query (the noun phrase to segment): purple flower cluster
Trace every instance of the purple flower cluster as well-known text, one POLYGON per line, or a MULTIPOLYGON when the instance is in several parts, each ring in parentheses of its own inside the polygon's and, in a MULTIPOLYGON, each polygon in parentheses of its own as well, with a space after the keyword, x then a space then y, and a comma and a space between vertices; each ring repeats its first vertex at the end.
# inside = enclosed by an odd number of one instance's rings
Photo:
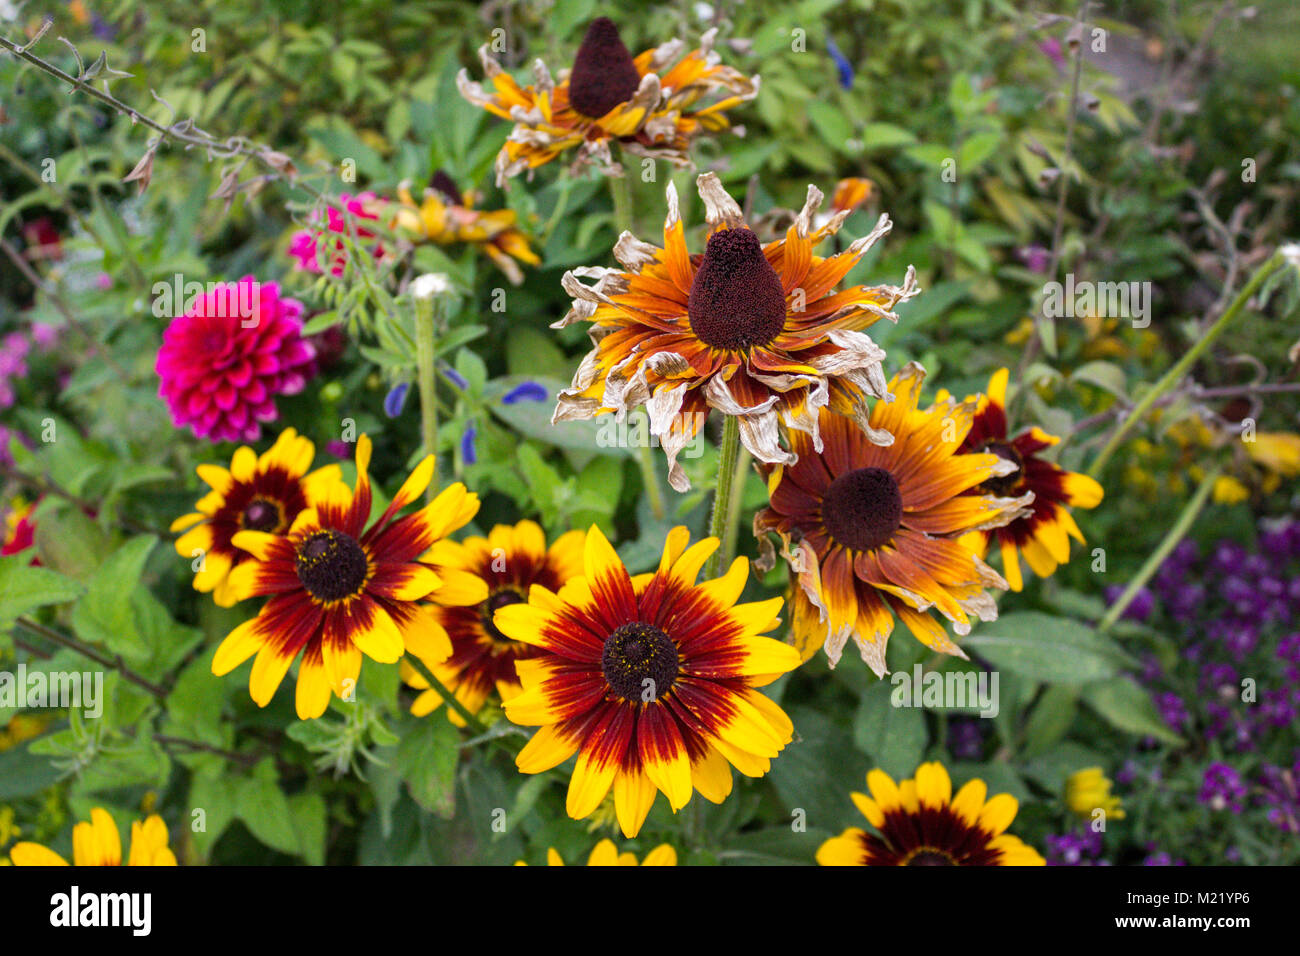
POLYGON ((1229 809, 1235 814, 1240 814, 1244 809, 1247 789, 1239 772, 1231 766, 1220 762, 1215 762, 1206 767, 1198 797, 1198 801, 1217 811, 1229 809))
POLYGON ((1101 858, 1102 848, 1102 835, 1086 827, 1079 830, 1067 832, 1060 835, 1047 835, 1046 840, 1046 861, 1048 866, 1110 866, 1110 861, 1101 858))
POLYGON ((13 331, 0 338, 0 410, 12 407, 16 401, 15 380, 24 378, 28 374, 27 358, 34 344, 43 351, 50 350, 57 338, 57 331, 49 326, 34 323, 29 333, 13 331))
POLYGON ((1262 794, 1261 803, 1268 808, 1267 815, 1270 822, 1285 832, 1291 834, 1300 834, 1300 751, 1297 751, 1294 765, 1288 769, 1269 764, 1264 766, 1261 773, 1262 794))

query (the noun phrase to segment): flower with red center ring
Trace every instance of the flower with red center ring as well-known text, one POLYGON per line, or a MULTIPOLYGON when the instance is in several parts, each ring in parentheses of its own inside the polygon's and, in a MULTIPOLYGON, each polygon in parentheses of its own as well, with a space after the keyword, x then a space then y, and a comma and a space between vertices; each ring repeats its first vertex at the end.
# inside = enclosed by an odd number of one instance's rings
POLYGON ((1017 554, 1023 555, 1036 575, 1045 579, 1070 559, 1070 536, 1084 544, 1084 538, 1068 509, 1074 507, 1090 509, 1101 503, 1104 493, 1100 484, 1087 475, 1067 471, 1037 455, 1060 440, 1034 426, 1009 439, 1006 411, 1007 368, 1003 368, 993 374, 987 394, 968 398, 979 402, 972 426, 962 446, 962 451, 989 452, 1018 465, 1016 472, 989 480, 971 492, 1008 496, 1033 492, 1034 499, 1027 514, 1003 526, 972 532, 962 542, 983 557, 994 539, 999 543, 1005 578, 1013 591, 1023 590, 1023 578, 1017 554))
POLYGON ((178 554, 198 562, 193 584, 195 591, 212 593, 216 604, 230 608, 236 602, 227 584, 230 570, 252 556, 232 543, 235 534, 248 529, 276 535, 286 534, 300 513, 325 493, 325 486, 342 482, 338 464, 327 465, 308 474, 314 455, 314 443, 287 427, 269 450, 259 456, 247 445, 236 450, 228 470, 215 465, 198 465, 197 474, 212 490, 195 504, 195 510, 176 519, 169 530, 183 533, 174 544, 178 554))
POLYGON ((914 777, 897 784, 883 771, 875 768, 866 777, 871 796, 854 792, 851 799, 877 832, 872 834, 854 826, 822 844, 815 857, 821 866, 1046 866, 1043 856, 1015 836, 1005 832, 1016 816, 1019 804, 1010 794, 1000 794, 986 800, 987 786, 981 779, 971 779, 953 797, 951 780, 945 768, 938 762, 922 763, 914 777))
POLYGON ((377 521, 367 527, 372 501, 368 470, 372 447, 367 435, 360 436, 356 450, 357 483, 354 494, 343 482, 327 485, 311 506, 301 511, 285 535, 246 530, 232 536, 233 545, 253 556, 230 571, 227 588, 236 601, 259 594, 270 597, 257 616, 234 629, 217 649, 211 671, 221 677, 256 654, 250 678, 250 695, 259 706, 267 706, 300 651, 295 710, 302 720, 321 716, 332 692, 343 698, 356 686, 363 654, 380 663, 395 663, 407 650, 429 661, 443 661, 452 651, 448 636, 425 602, 475 605, 486 597, 486 587, 468 575, 440 575, 422 561, 431 548, 448 533, 467 524, 478 511, 479 498, 457 482, 420 510, 397 519, 397 513, 422 495, 432 479, 435 459, 428 455, 414 470, 377 521))
POLYGON ((577 754, 565 805, 570 818, 583 819, 597 809, 612 787, 616 814, 625 837, 636 837, 659 791, 664 792, 674 812, 688 803, 694 790, 718 804, 732 791, 731 764, 749 777, 761 777, 793 735, 793 725, 782 709, 757 690, 800 665, 795 649, 760 634, 777 625, 782 599, 736 605, 749 576, 748 560, 738 557, 725 576, 696 585, 696 576, 719 542, 711 537, 688 547, 689 531, 681 526, 670 531, 657 571, 632 577, 598 527, 590 528, 584 545, 584 577, 570 579, 557 593, 534 583, 527 604, 510 604, 495 612, 494 623, 507 636, 540 649, 541 654, 516 664, 523 691, 503 704, 507 718, 516 723, 539 728, 516 758, 522 773, 543 773, 577 754))
MULTIPOLYGON (((73 829, 73 866, 122 866, 122 847, 118 828, 111 815, 104 808, 92 808, 90 822, 78 822, 73 829)), ((152 814, 142 823, 138 821, 132 822, 130 847, 126 866, 177 866, 176 857, 168 846, 169 838, 167 827, 161 817, 152 814)), ((16 866, 67 866, 67 862, 62 856, 43 846, 29 842, 18 842, 9 850, 10 861, 16 866)))
POLYGON ((862 330, 882 318, 897 321, 891 309, 918 292, 911 267, 901 287, 856 286, 832 292, 872 244, 892 228, 886 215, 869 235, 854 241, 845 252, 823 259, 812 254, 815 245, 836 232, 849 211, 837 212, 821 230, 811 225, 823 195, 810 185, 806 204, 783 239, 764 245, 743 221, 741 209, 712 172, 697 178, 710 232, 704 255, 689 255, 674 185, 669 184, 663 250, 623 233, 613 253, 627 271, 588 267, 567 272, 561 282, 575 300, 571 311, 552 327, 590 320, 594 348, 583 360, 569 388, 561 392, 553 421, 579 420, 610 412, 622 416, 640 404, 648 408, 651 433, 660 440, 669 463, 669 483, 680 492, 690 487, 676 456, 699 432, 711 408, 738 417, 741 442, 759 461, 790 464, 796 459, 778 442, 778 424, 809 434, 819 451, 818 410, 826 408, 851 417, 876 441, 887 445, 891 437, 869 423, 870 398, 888 394, 881 363, 885 354, 862 330), (578 277, 596 278, 595 286, 583 285, 578 277))
POLYGON ((159 395, 165 399, 176 427, 190 427, 196 436, 216 441, 257 441, 261 436, 261 426, 278 418, 274 397, 299 393, 314 372, 314 348, 301 338, 303 305, 295 299, 281 298, 277 282, 259 283, 250 274, 233 283, 223 283, 196 300, 185 314, 173 320, 165 331, 155 366, 160 379, 159 395))
POLYGON ((1003 525, 1021 515, 1033 499, 1032 492, 1019 497, 971 496, 962 493, 991 479, 1009 474, 1015 466, 995 455, 957 453, 974 417, 975 402, 938 401, 928 410, 917 409, 924 369, 911 362, 889 383, 895 400, 878 402, 871 414, 871 425, 895 436, 891 446, 876 445, 849 419, 822 411, 823 453, 817 453, 806 433, 789 432, 792 450, 799 456, 794 466, 759 465, 768 483, 770 503, 754 517, 754 530, 764 548, 763 565, 775 557, 766 533, 777 532, 796 580, 792 639, 806 661, 823 645, 834 667, 850 635, 877 677, 886 674, 886 646, 897 616, 923 644, 939 652, 966 657, 929 611, 936 608, 961 636, 970 632, 971 614, 985 621, 996 620, 997 607, 985 587, 1007 588, 1004 580, 955 538, 972 530, 1003 525))
MULTIPOLYGON (((441 576, 453 571, 481 580, 488 593, 478 605, 435 607, 433 613, 452 640, 453 654, 441 663, 425 662, 435 676, 470 713, 477 713, 494 690, 504 702, 521 691, 515 662, 539 655, 537 647, 507 638, 492 621, 495 611, 506 605, 526 602, 533 583, 557 592, 568 579, 583 575, 583 531, 575 530, 563 534, 548 548, 543 530, 533 521, 522 521, 515 525, 496 525, 487 537, 470 537, 459 543, 444 539, 433 548, 428 561, 441 576)), ((423 691, 412 704, 411 713, 422 717, 442 705, 443 699, 414 668, 403 662, 402 675, 408 684, 423 691)), ((446 716, 459 727, 465 721, 449 707, 446 716)))
MULTIPOLYGON (((589 856, 586 866, 675 866, 677 862, 676 850, 669 844, 662 844, 649 852, 639 864, 636 855, 629 851, 619 853, 616 846, 612 840, 604 839, 595 846, 589 856)), ((547 848, 547 866, 565 866, 563 859, 555 848, 547 848)), ((515 866, 528 866, 526 861, 518 860, 515 866)))
POLYGON ((610 153, 613 141, 634 155, 664 159, 678 166, 689 166, 688 147, 701 133, 726 131, 730 125, 726 111, 758 95, 759 77, 748 78, 722 63, 713 48, 717 30, 707 31, 698 48, 676 62, 684 44, 676 39, 632 58, 612 21, 602 16, 591 22, 575 57, 573 68, 555 81, 540 58, 534 64, 534 85, 521 87, 482 46, 479 52, 485 75, 492 85, 492 93, 470 79, 465 69, 456 77, 459 90, 468 101, 516 125, 496 159, 497 184, 503 186, 508 178, 546 164, 568 150, 578 149, 577 169, 590 162, 612 175, 622 172, 610 153))

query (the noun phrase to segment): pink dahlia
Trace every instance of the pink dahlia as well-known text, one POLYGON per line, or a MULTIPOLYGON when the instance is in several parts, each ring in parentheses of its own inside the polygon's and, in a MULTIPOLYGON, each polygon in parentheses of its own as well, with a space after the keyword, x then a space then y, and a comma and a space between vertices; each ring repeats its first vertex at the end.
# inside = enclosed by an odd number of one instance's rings
POLYGON ((183 316, 174 319, 164 333, 155 368, 161 379, 159 394, 166 400, 176 427, 190 427, 197 436, 213 440, 256 441, 261 437, 261 424, 276 420, 275 396, 298 394, 314 371, 315 349, 301 337, 303 305, 295 299, 281 298, 277 282, 261 283, 247 275, 235 283, 222 283, 196 299, 183 316))
MULTIPOLYGON (((340 240, 327 240, 314 229, 305 229, 292 234, 289 251, 290 255, 297 260, 298 268, 315 273, 323 272, 319 257, 324 247, 332 246, 334 254, 331 260, 331 271, 334 276, 342 275, 346 256, 340 240)), ((372 209, 383 202, 374 193, 366 192, 353 197, 350 193, 340 193, 338 201, 342 208, 332 204, 327 207, 327 220, 325 231, 341 234, 349 234, 350 230, 344 210, 355 218, 365 220, 378 220, 378 214, 372 209)), ((356 234, 358 239, 374 239, 373 233, 357 225, 356 234)), ((377 260, 383 256, 382 246, 376 244, 372 253, 377 260)))

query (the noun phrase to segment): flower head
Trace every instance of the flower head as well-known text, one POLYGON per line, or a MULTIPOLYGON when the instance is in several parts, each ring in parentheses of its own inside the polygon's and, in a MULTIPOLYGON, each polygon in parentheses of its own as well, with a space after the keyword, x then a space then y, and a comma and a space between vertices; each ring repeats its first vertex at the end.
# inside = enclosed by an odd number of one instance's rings
POLYGON ((984 621, 996 620, 996 606, 986 587, 1006 588, 1006 581, 955 539, 973 529, 999 526, 1018 517, 1032 501, 1032 492, 1015 497, 964 492, 1010 472, 1015 466, 996 455, 959 452, 973 419, 975 404, 941 400, 925 411, 917 407, 925 370, 911 362, 890 382, 893 402, 878 401, 869 418, 870 429, 895 436, 892 445, 877 445, 852 419, 821 411, 821 450, 807 433, 789 432, 794 465, 759 465, 768 482, 770 504, 755 515, 754 528, 771 560, 767 532, 777 533, 796 580, 793 639, 806 660, 824 645, 833 666, 850 636, 876 675, 886 673, 886 647, 896 617, 924 644, 936 651, 965 657, 929 612, 936 608, 961 636, 970 632, 972 615, 984 621))
POLYGON ((369 436, 361 435, 356 446, 357 479, 355 493, 341 482, 329 484, 283 535, 248 529, 232 535, 232 544, 253 556, 229 572, 228 594, 236 601, 259 594, 270 598, 256 617, 234 629, 217 649, 211 670, 220 677, 256 654, 250 678, 250 694, 260 707, 267 705, 300 651, 295 710, 301 719, 318 718, 327 708, 331 691, 343 698, 357 685, 363 654, 381 663, 395 663, 407 650, 429 661, 443 661, 452 651, 447 634, 424 601, 473 604, 484 599, 483 589, 459 578, 447 580, 421 560, 440 539, 474 518, 479 500, 460 483, 450 486, 424 508, 400 518, 396 514, 423 494, 433 476, 434 460, 428 455, 414 470, 377 521, 367 527, 372 501, 368 469, 372 448, 369 436))
MULTIPOLYGON (((620 854, 612 840, 604 839, 594 847, 587 861, 587 866, 676 866, 677 856, 675 849, 670 844, 663 844, 648 853, 643 861, 639 864, 635 855, 628 850, 620 854)), ((564 862, 558 851, 553 848, 547 848, 547 866, 564 866, 564 862)), ((520 860, 515 865, 527 865, 526 861, 520 860)))
POLYGON ((783 239, 763 245, 743 220, 741 209, 712 172, 698 177, 698 188, 705 205, 709 236, 703 255, 689 254, 675 189, 670 183, 662 249, 623 233, 613 252, 625 270, 589 268, 566 272, 562 284, 575 299, 572 309, 553 328, 590 320, 594 348, 582 362, 570 387, 560 394, 553 421, 584 419, 612 411, 621 416, 636 406, 647 405, 651 433, 660 439, 669 462, 669 482, 680 492, 690 487, 676 457, 703 425, 711 407, 738 418, 742 443, 760 462, 792 464, 796 457, 778 443, 778 423, 811 436, 813 448, 821 449, 817 412, 824 407, 857 420, 875 442, 888 443, 889 434, 869 427, 869 399, 888 394, 881 364, 885 354, 862 330, 882 318, 897 320, 891 308, 918 292, 910 267, 902 287, 856 286, 833 292, 870 246, 891 228, 885 215, 872 232, 828 259, 813 255, 814 245, 835 233, 849 212, 844 209, 818 230, 811 225, 823 195, 810 185, 805 206, 783 239), (595 286, 583 285, 578 277, 596 278, 595 286))
POLYGON ((308 473, 314 456, 314 444, 288 427, 269 450, 259 456, 247 445, 236 450, 228 470, 215 465, 198 465, 197 474, 212 489, 195 504, 195 511, 178 517, 171 525, 172 532, 184 532, 174 544, 180 556, 199 561, 193 584, 195 591, 213 593, 214 601, 222 607, 234 606, 235 598, 228 585, 230 571, 252 556, 233 544, 233 536, 246 529, 277 535, 286 534, 301 512, 318 498, 327 497, 328 486, 341 482, 341 470, 335 463, 308 473))
POLYGON ((1101 809, 1108 818, 1123 819, 1125 815, 1119 797, 1111 795, 1111 782, 1104 774, 1101 767, 1091 767, 1079 771, 1071 775, 1066 781, 1065 794, 1066 803, 1072 812, 1084 818, 1091 818, 1097 809, 1101 809))
POLYGON ((799 665, 796 651, 761 634, 776 625, 782 599, 736 605, 748 578, 748 561, 739 557, 724 576, 696 585, 697 574, 720 542, 711 537, 688 547, 689 533, 681 526, 670 532, 657 570, 632 577, 600 530, 593 525, 584 542, 584 576, 568 580, 557 593, 534 583, 527 604, 510 604, 496 611, 494 623, 505 636, 540 649, 539 655, 515 664, 524 691, 503 704, 507 717, 515 723, 540 727, 516 758, 520 771, 539 774, 578 754, 568 790, 567 813, 576 820, 589 816, 613 788, 616 813, 625 837, 635 837, 660 790, 674 811, 688 804, 694 790, 719 804, 732 790, 731 764, 751 778, 762 776, 793 734, 793 724, 780 708, 757 690, 799 665))
MULTIPOLYGON (((328 238, 322 233, 332 233, 340 235, 354 235, 359 240, 375 239, 374 233, 349 221, 349 216, 359 220, 378 220, 385 204, 375 193, 367 192, 356 195, 344 192, 339 194, 337 201, 326 205, 326 222, 323 230, 318 227, 296 231, 291 238, 289 252, 297 261, 298 268, 318 274, 325 271, 320 260, 328 255, 328 264, 332 276, 342 276, 348 255, 342 240, 328 238)), ((376 243, 371 253, 377 260, 385 255, 382 246, 376 243)))
POLYGON ((1038 576, 1048 577, 1069 560, 1070 536, 1083 543, 1083 536, 1070 513, 1070 507, 1093 508, 1103 499, 1103 489, 1093 478, 1067 471, 1038 455, 1060 440, 1034 426, 1009 439, 1005 397, 1009 370, 1003 368, 993 375, 986 395, 978 396, 979 405, 971 428, 963 444, 962 451, 990 453, 1016 465, 1016 470, 988 481, 971 492, 1013 496, 1033 492, 1032 506, 1020 517, 998 528, 976 531, 964 542, 984 556, 992 539, 1000 544, 1004 574, 1012 589, 1019 592, 1024 586, 1018 555, 1023 557, 1038 576))
POLYGON ((155 366, 160 379, 159 395, 166 401, 176 427, 190 427, 195 435, 215 441, 257 441, 261 436, 261 426, 278 418, 275 397, 299 393, 314 372, 314 347, 301 338, 303 305, 295 299, 281 298, 277 282, 261 283, 247 275, 235 283, 223 283, 197 299, 183 315, 173 320, 165 331, 155 366))
MULTIPOLYGON (((78 822, 73 829, 74 866, 122 866, 122 849, 119 831, 111 815, 101 808, 93 808, 90 822, 78 822)), ((168 848, 168 832, 164 821, 157 815, 151 815, 143 822, 132 822, 131 841, 126 866, 176 866, 175 854, 168 848)), ((44 846, 29 842, 19 842, 10 849, 10 860, 16 866, 59 866, 68 865, 65 859, 44 846)))
MULTIPOLYGON (((508 701, 522 690, 515 667, 519 660, 535 657, 541 652, 536 646, 510 639, 497 628, 492 617, 501 607, 527 602, 530 588, 535 584, 557 592, 567 580, 583 575, 583 532, 575 530, 560 536, 548 548, 543 530, 533 521, 522 521, 515 525, 496 525, 487 537, 469 537, 462 542, 440 541, 428 558, 441 578, 468 581, 486 594, 481 601, 470 605, 435 607, 431 611, 449 636, 453 649, 450 657, 440 663, 427 663, 434 675, 472 714, 478 711, 493 692, 508 701)), ((413 669, 403 664, 403 676, 410 685, 424 690, 413 703, 412 713, 421 717, 442 705, 442 697, 413 669)), ((464 721, 450 708, 447 717, 460 726, 464 721)))
POLYGON ((1019 802, 1007 793, 986 800, 987 788, 983 780, 971 779, 953 797, 951 780, 945 768, 939 762, 922 763, 914 777, 897 784, 883 770, 873 769, 866 777, 871 796, 854 792, 851 799, 876 831, 873 835, 859 828, 848 828, 839 836, 826 841, 817 852, 817 862, 824 866, 993 866, 1045 865, 1044 857, 1017 837, 1005 832, 1016 816, 1019 802))
POLYGON ((516 260, 532 265, 540 265, 540 260, 530 247, 527 237, 518 229, 516 212, 509 209, 486 211, 474 209, 478 197, 472 192, 462 193, 444 172, 439 171, 418 203, 411 194, 408 182, 399 185, 399 199, 392 225, 417 242, 432 242, 440 245, 467 244, 482 250, 515 286, 521 284, 524 277, 516 260))
POLYGON ((491 91, 471 79, 464 69, 456 79, 461 94, 470 102, 516 125, 496 160, 497 185, 503 185, 508 178, 543 165, 572 148, 578 151, 575 167, 592 163, 610 173, 622 172, 610 152, 614 141, 634 155, 661 158, 680 166, 689 165, 688 149, 692 140, 703 132, 721 132, 730 126, 725 111, 758 95, 758 77, 748 78, 722 63, 713 49, 716 28, 702 36, 700 47, 678 60, 684 44, 677 39, 633 57, 622 42, 615 24, 603 16, 591 22, 570 71, 561 72, 557 83, 541 59, 534 62, 534 85, 520 86, 482 46, 479 54, 491 91))

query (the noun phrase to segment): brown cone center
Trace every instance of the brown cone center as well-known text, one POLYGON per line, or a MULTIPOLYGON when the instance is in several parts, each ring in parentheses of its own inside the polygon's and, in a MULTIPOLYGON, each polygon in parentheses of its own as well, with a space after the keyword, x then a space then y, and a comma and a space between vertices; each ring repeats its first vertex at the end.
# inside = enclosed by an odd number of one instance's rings
POLYGON ((781 281, 764 255, 757 236, 747 227, 716 231, 710 238, 690 290, 687 309, 691 329, 702 342, 715 348, 737 351, 770 344, 785 329, 786 303, 781 281))
POLYGON ((826 491, 822 504, 823 524, 833 539, 843 546, 860 551, 871 551, 887 543, 901 524, 902 510, 901 492, 894 476, 885 469, 870 467, 848 472, 835 479, 826 491))
POLYGON ((622 42, 615 24, 607 18, 601 17, 592 21, 577 52, 569 78, 569 103, 577 112, 593 120, 602 117, 621 104, 631 100, 639 86, 641 77, 626 46, 622 42))

